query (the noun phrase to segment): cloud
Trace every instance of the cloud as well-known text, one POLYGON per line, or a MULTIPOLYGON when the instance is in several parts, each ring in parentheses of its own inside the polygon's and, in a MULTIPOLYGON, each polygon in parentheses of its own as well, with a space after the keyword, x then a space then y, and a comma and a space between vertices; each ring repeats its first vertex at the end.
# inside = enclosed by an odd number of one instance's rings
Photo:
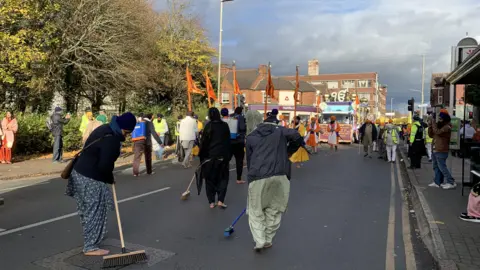
MULTIPOLYGON (((272 62, 272 72, 276 75, 294 74, 295 65, 300 65, 303 73, 307 71, 307 60, 314 58, 320 60, 320 73, 378 72, 380 82, 389 86, 387 107, 390 108, 390 98, 394 98, 394 107, 400 108, 405 105, 408 98, 413 97, 420 101, 420 94, 408 89, 421 89, 421 80, 422 54, 426 54, 425 79, 425 101, 429 100, 430 77, 432 72, 448 72, 450 65, 450 50, 467 32, 480 41, 480 32, 476 26, 480 25, 480 0, 278 0, 237 0, 224 4, 224 16, 223 31, 224 47, 222 61, 227 63, 236 60, 238 67, 254 67, 262 63, 272 62)), ((195 12, 202 18, 213 46, 218 47, 219 13, 220 0, 193 0, 195 12)))

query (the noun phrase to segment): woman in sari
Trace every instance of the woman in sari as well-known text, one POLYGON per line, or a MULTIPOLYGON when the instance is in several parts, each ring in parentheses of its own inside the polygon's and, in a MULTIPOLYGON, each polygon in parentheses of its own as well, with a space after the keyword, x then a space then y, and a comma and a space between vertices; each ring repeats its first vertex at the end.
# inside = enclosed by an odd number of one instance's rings
POLYGON ((320 128, 316 120, 317 119, 312 117, 310 123, 308 124, 307 131, 307 136, 305 137, 305 141, 307 145, 313 148, 314 153, 317 153, 317 145, 319 141, 319 139, 317 135, 317 133, 321 133, 320 128))
POLYGON ((110 251, 98 248, 100 244, 107 232, 107 220, 108 212, 114 210, 113 195, 107 184, 114 184, 113 170, 115 166, 115 162, 119 156, 122 144, 125 140, 125 136, 134 130, 136 123, 136 119, 134 115, 130 113, 126 113, 118 117, 114 116, 109 124, 103 125, 94 130, 85 143, 86 147, 75 163, 72 173, 67 185, 66 195, 74 198, 77 204, 77 209, 83 229, 84 246, 83 251, 86 256, 102 256, 107 255, 110 251))
MULTIPOLYGON (((290 158, 291 163, 296 163, 296 167, 299 168, 303 165, 303 162, 305 162, 309 160, 309 156, 307 151, 306 151, 304 147, 300 147, 290 158)), ((305 137, 306 133, 306 129, 304 125, 303 125, 300 120, 300 116, 299 118, 298 115, 294 121, 294 126, 293 128, 299 132, 300 136, 305 137)))
POLYGON ((12 112, 7 112, 6 117, 2 120, 1 125, 1 134, 0 139, 2 140, 0 144, 1 145, 0 152, 0 162, 3 164, 12 164, 12 150, 15 138, 15 135, 18 129, 18 124, 12 112))
POLYGON ((204 129, 203 135, 200 141, 200 150, 199 155, 202 166, 202 174, 205 178, 206 186, 206 195, 211 209, 215 208, 217 205, 224 209, 228 206, 224 203, 229 179, 229 161, 231 148, 230 143, 230 130, 228 124, 221 120, 220 113, 217 108, 210 108, 208 114, 210 120, 204 129), (217 196, 218 202, 215 203, 217 196))

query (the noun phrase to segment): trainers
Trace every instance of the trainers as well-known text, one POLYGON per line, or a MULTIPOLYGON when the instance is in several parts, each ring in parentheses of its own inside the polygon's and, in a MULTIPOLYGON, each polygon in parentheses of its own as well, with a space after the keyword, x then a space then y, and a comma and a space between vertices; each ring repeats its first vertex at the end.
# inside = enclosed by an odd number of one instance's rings
POLYGON ((457 183, 452 184, 448 183, 444 184, 442 184, 441 187, 446 190, 451 189, 455 189, 457 185, 455 184, 457 183))
POLYGON ((434 182, 433 182, 427 186, 432 187, 440 188, 441 187, 434 182))
POLYGON ((464 221, 476 223, 480 223, 480 219, 479 217, 475 217, 462 214, 462 215, 459 216, 460 219, 464 221))

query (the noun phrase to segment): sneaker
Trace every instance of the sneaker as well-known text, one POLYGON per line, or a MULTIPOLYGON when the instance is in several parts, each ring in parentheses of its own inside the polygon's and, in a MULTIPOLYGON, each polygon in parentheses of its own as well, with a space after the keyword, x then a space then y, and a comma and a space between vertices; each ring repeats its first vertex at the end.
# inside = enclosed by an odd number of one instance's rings
POLYGON ((475 217, 466 215, 463 215, 463 214, 459 216, 460 219, 464 221, 476 223, 480 223, 480 219, 479 217, 475 217))
POLYGON ((446 190, 451 189, 455 189, 457 185, 455 184, 457 183, 452 184, 448 183, 444 184, 441 186, 441 187, 446 190))
POLYGON ((273 246, 272 243, 267 243, 269 242, 265 243, 264 248, 271 248, 273 246))
POLYGON ((433 182, 427 186, 432 187, 440 188, 441 187, 434 182, 433 182))
POLYGON ((364 157, 368 157, 368 153, 364 155, 364 157))

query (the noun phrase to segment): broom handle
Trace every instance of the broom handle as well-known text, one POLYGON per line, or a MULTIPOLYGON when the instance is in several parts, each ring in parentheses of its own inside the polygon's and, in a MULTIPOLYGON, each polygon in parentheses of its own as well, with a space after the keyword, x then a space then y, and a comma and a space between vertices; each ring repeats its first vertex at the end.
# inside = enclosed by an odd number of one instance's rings
POLYGON ((117 197, 116 192, 115 184, 112 184, 112 188, 114 200, 116 213, 117 220, 119 232, 121 244, 122 249, 122 253, 126 253, 124 240, 123 236, 123 233, 120 216, 118 205, 117 197))
POLYGON ((236 218, 232 224, 233 227, 243 215, 246 211, 246 208, 245 208, 240 215, 236 218))
POLYGON ((187 188, 187 190, 190 190, 191 184, 192 186, 194 179, 195 181, 195 174, 194 174, 191 181, 190 182, 187 188))

